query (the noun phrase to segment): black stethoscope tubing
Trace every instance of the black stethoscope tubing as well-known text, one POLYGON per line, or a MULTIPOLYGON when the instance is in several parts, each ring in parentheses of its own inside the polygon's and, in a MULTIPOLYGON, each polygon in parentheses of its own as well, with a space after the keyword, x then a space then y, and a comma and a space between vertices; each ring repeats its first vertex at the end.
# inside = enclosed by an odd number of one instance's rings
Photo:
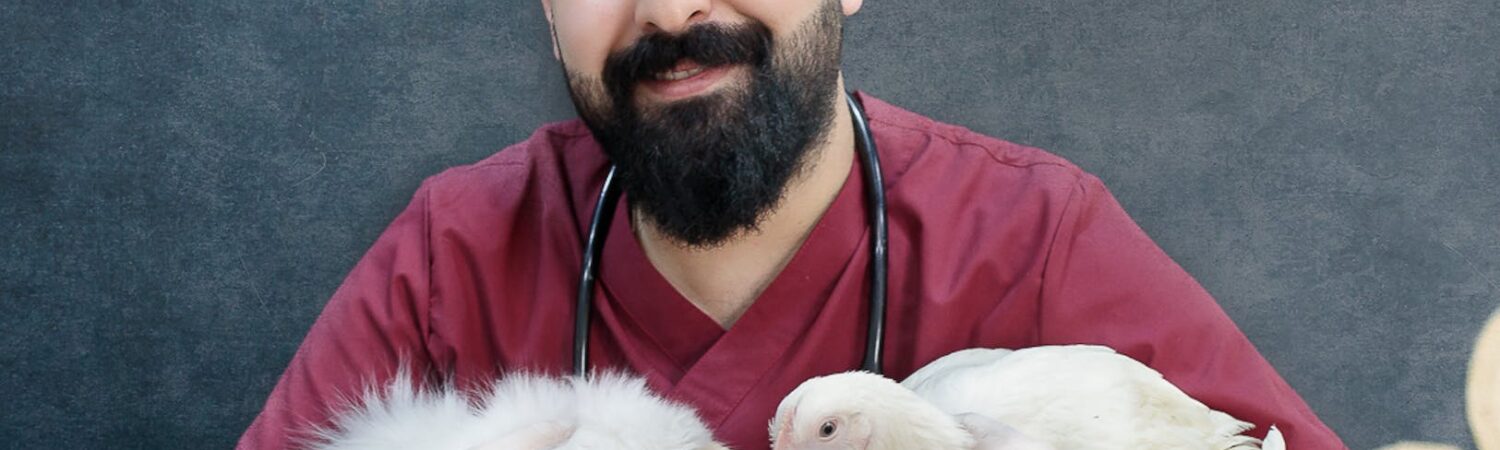
MULTIPOLYGON (((846 93, 863 171, 869 223, 872 229, 870 246, 871 258, 868 281, 870 290, 867 335, 862 369, 877 374, 882 373, 882 355, 887 293, 887 257, 888 231, 883 179, 875 143, 862 108, 852 96, 846 93)), ((591 308, 595 282, 598 272, 597 257, 602 251, 606 234, 621 192, 615 185, 616 169, 612 164, 607 173, 587 232, 576 304, 573 349, 574 375, 585 376, 588 368, 588 340, 591 308)))

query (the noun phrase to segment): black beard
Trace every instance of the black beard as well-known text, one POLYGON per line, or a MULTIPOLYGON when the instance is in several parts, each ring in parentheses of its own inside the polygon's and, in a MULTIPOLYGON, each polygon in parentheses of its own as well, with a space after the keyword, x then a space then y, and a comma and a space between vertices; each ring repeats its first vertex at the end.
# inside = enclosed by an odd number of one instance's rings
POLYGON ((829 1, 782 44, 775 41, 766 27, 758 23, 733 26, 698 25, 679 35, 654 34, 607 58, 602 81, 566 71, 571 95, 578 112, 617 169, 617 176, 633 210, 669 239, 691 247, 714 248, 742 232, 753 231, 782 200, 787 184, 804 170, 810 151, 825 139, 834 117, 843 21, 836 2, 829 1), (706 68, 737 64, 749 69, 749 82, 725 87, 714 93, 655 107, 637 108, 634 93, 637 83, 668 69, 687 58, 706 68))

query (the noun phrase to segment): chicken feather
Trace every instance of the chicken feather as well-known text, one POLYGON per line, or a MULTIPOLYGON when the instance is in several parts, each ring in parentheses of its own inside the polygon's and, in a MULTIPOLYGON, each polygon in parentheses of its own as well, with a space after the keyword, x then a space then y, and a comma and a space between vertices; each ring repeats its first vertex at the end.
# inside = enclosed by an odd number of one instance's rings
POLYGON ((886 449, 924 448, 950 450, 1044 448, 1054 450, 1132 450, 1144 448, 1165 450, 1286 450, 1280 431, 1272 426, 1262 449, 1260 440, 1240 434, 1254 427, 1194 400, 1148 367, 1107 347, 1086 345, 1036 347, 1017 350, 993 349, 966 349, 935 360, 899 383, 871 373, 851 372, 808 379, 784 399, 770 425, 773 444, 777 450, 804 450, 845 448, 886 449))

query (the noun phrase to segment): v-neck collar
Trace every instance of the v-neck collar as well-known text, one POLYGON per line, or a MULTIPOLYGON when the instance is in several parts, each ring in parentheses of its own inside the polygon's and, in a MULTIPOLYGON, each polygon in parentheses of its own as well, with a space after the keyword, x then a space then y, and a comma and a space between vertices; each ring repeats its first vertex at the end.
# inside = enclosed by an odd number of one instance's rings
MULTIPOLYGON (((601 258, 600 279, 609 301, 621 311, 624 318, 635 322, 636 328, 683 372, 681 379, 665 374, 679 386, 695 376, 711 378, 714 390, 731 390, 723 378, 731 372, 758 377, 773 366, 777 357, 789 347, 821 307, 855 251, 864 247, 865 215, 862 195, 863 183, 860 163, 855 161, 835 199, 788 263, 739 319, 727 330, 681 295, 651 264, 629 224, 626 198, 622 195, 611 222, 607 241, 601 258)), ((747 389, 754 383, 752 378, 743 388, 747 389)))

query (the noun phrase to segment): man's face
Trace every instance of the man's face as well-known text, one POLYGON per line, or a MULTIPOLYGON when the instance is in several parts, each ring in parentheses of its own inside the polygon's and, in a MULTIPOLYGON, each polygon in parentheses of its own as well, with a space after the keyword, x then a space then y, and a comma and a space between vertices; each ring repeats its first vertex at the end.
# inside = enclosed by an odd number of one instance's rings
POLYGON ((779 203, 786 186, 828 132, 839 96, 838 77, 843 13, 858 7, 858 1, 818 0, 543 0, 552 18, 556 44, 576 109, 615 165, 632 209, 669 238, 689 245, 705 247, 722 243, 739 232, 754 229, 767 212, 779 203))

